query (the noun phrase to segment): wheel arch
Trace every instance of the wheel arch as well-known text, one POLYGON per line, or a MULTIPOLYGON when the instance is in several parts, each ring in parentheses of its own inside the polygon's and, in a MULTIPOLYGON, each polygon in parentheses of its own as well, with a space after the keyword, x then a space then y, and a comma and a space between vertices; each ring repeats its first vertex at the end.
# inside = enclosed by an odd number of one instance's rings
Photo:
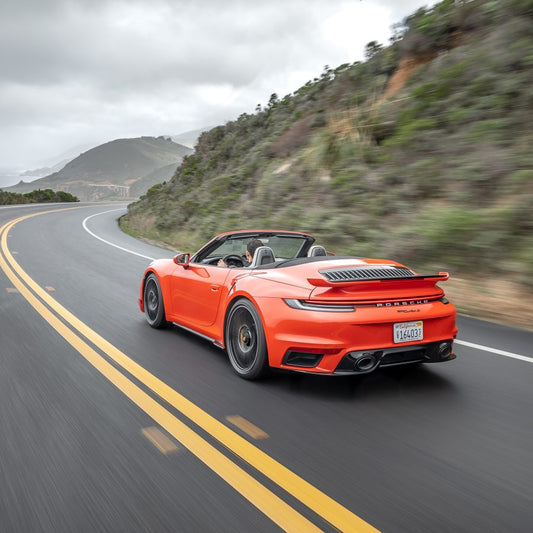
POLYGON ((145 272, 142 280, 141 287, 141 297, 144 313, 144 295, 147 279, 152 275, 155 277, 161 291, 161 298, 163 306, 163 317, 166 322, 169 311, 167 304, 168 300, 168 286, 167 280, 168 276, 163 276, 153 268, 148 268, 145 272))
POLYGON ((152 274, 154 274, 158 279, 159 281, 159 277, 156 271, 152 269, 147 269, 144 274, 142 281, 142 285, 141 288, 143 292, 145 287, 147 278, 152 274))
POLYGON ((162 273, 152 268, 148 268, 145 272, 142 282, 142 290, 144 293, 144 290, 147 278, 152 274, 156 277, 159 284, 161 288, 162 293, 164 302, 168 301, 168 295, 169 287, 168 289, 169 281, 168 283, 169 278, 168 274, 162 273))
POLYGON ((224 345, 225 349, 227 345, 226 340, 226 331, 227 321, 231 310, 236 303, 240 300, 247 300, 251 302, 255 308, 258 313, 262 323, 263 328, 265 335, 265 340, 268 354, 269 343, 268 340, 268 336, 265 319, 259 305, 255 299, 248 293, 241 292, 233 294, 227 302, 225 308, 224 316, 222 324, 222 338, 224 345))
MULTIPOLYGON (((270 361, 267 337, 265 330, 263 315, 254 299, 242 294, 234 296, 228 303, 225 310, 223 325, 223 336, 225 349, 231 364, 234 370, 241 378, 253 380, 262 378, 266 376, 270 367, 270 361), (229 340, 226 336, 228 329, 233 329, 231 321, 234 309, 239 306, 240 302, 247 303, 241 307, 248 309, 248 314, 253 322, 259 322, 255 327, 251 327, 257 332, 253 335, 239 331, 240 341, 236 342, 241 346, 237 347, 234 335, 229 340), (255 339, 251 344, 253 350, 252 361, 250 362, 242 359, 243 354, 247 360, 248 349, 242 346, 242 343, 246 343, 244 336, 250 337, 255 339)), ((245 319, 241 324, 241 328, 248 330, 250 323, 245 319)))

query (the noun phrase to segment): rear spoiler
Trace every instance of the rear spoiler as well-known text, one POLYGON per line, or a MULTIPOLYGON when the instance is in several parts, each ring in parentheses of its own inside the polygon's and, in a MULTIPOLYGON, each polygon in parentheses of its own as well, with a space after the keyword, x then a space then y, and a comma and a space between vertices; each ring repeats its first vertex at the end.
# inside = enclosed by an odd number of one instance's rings
POLYGON ((441 273, 430 275, 418 275, 402 277, 382 277, 373 279, 369 278, 348 280, 336 281, 330 281, 322 277, 318 278, 307 278, 307 281, 312 285, 316 287, 335 287, 352 286, 355 284, 371 284, 375 286, 379 284, 390 282, 401 283, 417 280, 423 280, 435 283, 448 280, 449 276, 449 272, 439 272, 441 273))

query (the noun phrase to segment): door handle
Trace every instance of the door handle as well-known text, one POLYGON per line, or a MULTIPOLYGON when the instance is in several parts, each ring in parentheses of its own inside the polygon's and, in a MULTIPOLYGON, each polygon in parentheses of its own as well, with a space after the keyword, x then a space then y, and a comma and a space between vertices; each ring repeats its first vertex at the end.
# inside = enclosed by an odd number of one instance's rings
POLYGON ((210 287, 211 291, 216 292, 220 289, 220 286, 218 285, 211 285, 210 287))

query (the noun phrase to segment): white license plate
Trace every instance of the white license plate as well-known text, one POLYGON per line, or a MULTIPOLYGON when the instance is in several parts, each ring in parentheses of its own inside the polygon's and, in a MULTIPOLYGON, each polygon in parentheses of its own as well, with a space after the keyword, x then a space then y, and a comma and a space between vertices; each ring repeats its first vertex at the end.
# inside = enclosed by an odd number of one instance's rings
POLYGON ((423 321, 418 321, 414 322, 410 322, 396 323, 393 326, 394 343, 398 343, 411 342, 416 341, 423 340, 423 321))

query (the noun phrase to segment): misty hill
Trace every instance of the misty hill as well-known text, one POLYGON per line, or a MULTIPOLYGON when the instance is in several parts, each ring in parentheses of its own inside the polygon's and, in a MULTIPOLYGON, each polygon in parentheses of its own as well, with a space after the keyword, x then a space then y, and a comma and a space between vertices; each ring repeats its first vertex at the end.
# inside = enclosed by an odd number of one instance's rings
POLYGON ((20 181, 20 173, 9 169, 0 169, 0 189, 11 186, 19 181, 20 181))
POLYGON ((73 194, 82 200, 97 200, 115 197, 131 197, 130 189, 132 185, 138 195, 144 193, 154 182, 151 176, 159 170, 158 176, 169 179, 175 169, 181 162, 184 156, 191 153, 191 149, 176 143, 165 137, 143 137, 130 139, 120 139, 109 142, 91 149, 69 162, 60 170, 45 177, 28 183, 22 182, 5 190, 13 192, 26 192, 36 189, 45 189, 62 190, 73 194))
POLYGON ((94 144, 89 145, 85 144, 75 146, 60 154, 53 157, 50 157, 40 163, 41 167, 39 168, 28 170, 20 174, 20 177, 25 181, 31 181, 33 179, 44 177, 61 170, 66 164, 74 159, 84 152, 94 147, 94 144))
POLYGON ((177 135, 172 135, 171 137, 174 142, 193 148, 196 144, 199 137, 203 132, 208 131, 213 128, 212 127, 207 127, 200 129, 187 131, 177 135))
MULTIPOLYGON (((282 98, 273 93, 264 108, 202 134, 193 155, 188 157, 167 184, 154 186, 140 201, 131 205, 122 225, 125 230, 181 250, 194 250, 214 234, 239 228, 270 227, 308 231, 335 253, 392 258, 408 263, 419 270, 450 270, 454 277, 469 280, 463 287, 497 295, 504 279, 518 287, 516 300, 511 300, 508 292, 484 307, 494 318, 508 300, 512 316, 518 302, 533 286, 533 3, 529 0, 513 0, 457 2, 446 0, 430 8, 421 8, 399 24, 389 47, 371 41, 365 49, 367 61, 330 68, 295 92, 282 98)), ((479 312, 465 291, 460 291, 458 303, 471 312, 479 312)))
POLYGON ((19 175, 25 182, 26 179, 37 178, 43 177, 59 171, 69 162, 73 159, 64 159, 59 162, 51 167, 44 167, 36 169, 28 170, 19 175))
POLYGON ((64 166, 68 162, 74 159, 83 153, 93 148, 99 144, 94 142, 89 144, 86 143, 73 146, 62 152, 46 158, 39 163, 41 167, 48 167, 53 168, 62 162, 64 166))

